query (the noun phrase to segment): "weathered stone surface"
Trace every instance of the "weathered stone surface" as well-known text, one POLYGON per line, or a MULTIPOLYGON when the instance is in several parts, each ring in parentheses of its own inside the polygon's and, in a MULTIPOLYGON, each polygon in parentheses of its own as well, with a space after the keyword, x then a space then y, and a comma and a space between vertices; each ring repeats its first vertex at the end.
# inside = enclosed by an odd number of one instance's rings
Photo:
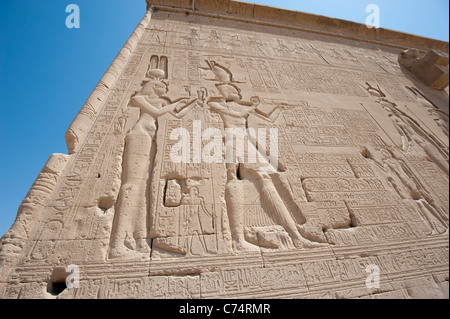
POLYGON ((445 90, 449 84, 449 57, 447 53, 440 52, 433 50, 428 51, 423 57, 419 58, 419 54, 417 50, 413 49, 414 50, 406 50, 399 55, 399 62, 431 88, 439 90, 445 90))
POLYGON ((55 154, 51 157, 20 207, 16 222, 0 241, 0 298, 436 298, 448 298, 449 142, 448 43, 381 29, 370 29, 355 23, 233 1, 196 0, 194 12, 191 1, 147 1, 149 10, 69 128, 65 135, 70 155, 55 154))

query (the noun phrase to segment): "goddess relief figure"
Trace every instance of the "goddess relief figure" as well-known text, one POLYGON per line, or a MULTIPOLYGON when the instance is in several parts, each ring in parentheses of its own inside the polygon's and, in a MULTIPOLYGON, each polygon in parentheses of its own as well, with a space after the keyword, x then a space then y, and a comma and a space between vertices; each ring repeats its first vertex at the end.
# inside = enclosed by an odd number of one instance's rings
POLYGON ((381 147, 377 148, 369 146, 364 147, 364 153, 365 157, 371 159, 383 172, 387 173, 387 179, 402 199, 413 199, 418 206, 423 217, 429 224, 434 233, 441 234, 448 231, 448 215, 433 199, 431 195, 414 181, 414 177, 405 164, 400 159, 396 158, 395 154, 386 148, 381 147))
POLYGON ((429 159, 435 163, 448 177, 449 173, 449 163, 448 148, 444 145, 432 135, 427 133, 420 125, 420 124, 405 113, 400 110, 396 103, 390 102, 380 88, 376 88, 367 83, 366 82, 368 92, 373 96, 378 97, 377 101, 388 114, 389 117, 392 121, 394 126, 400 135, 402 144, 402 151, 406 154, 411 151, 417 146, 422 149, 429 159))
POLYGON ((172 103, 164 96, 168 91, 168 84, 160 79, 166 74, 163 70, 155 69, 148 72, 150 77, 139 92, 131 99, 130 106, 140 108, 140 118, 126 137, 123 159, 122 182, 116 205, 110 245, 109 258, 139 258, 150 255, 150 247, 147 241, 148 235, 147 225, 149 206, 148 198, 153 164, 156 152, 156 138, 158 127, 158 118, 171 112, 175 116, 180 118, 188 112, 193 101, 187 104, 185 99, 172 103), (185 107, 177 113, 176 110, 185 107))

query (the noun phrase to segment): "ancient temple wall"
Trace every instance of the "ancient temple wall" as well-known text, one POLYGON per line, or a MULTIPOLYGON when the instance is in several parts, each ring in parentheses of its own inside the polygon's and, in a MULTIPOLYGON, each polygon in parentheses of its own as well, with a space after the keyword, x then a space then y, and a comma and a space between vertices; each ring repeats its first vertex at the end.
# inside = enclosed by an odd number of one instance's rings
POLYGON ((4 298, 214 298, 227 297, 330 298, 448 298, 449 143, 448 138, 448 43, 413 36, 387 30, 374 31, 358 24, 230 1, 211 2, 196 1, 196 12, 188 1, 149 2, 149 10, 66 133, 69 155, 53 155, 19 210, 17 221, 0 243, 0 296, 4 298), (243 161, 238 165, 226 162, 226 128, 254 129, 257 137, 245 132, 243 161), (416 75, 429 69, 421 59, 431 48, 440 54, 440 85, 447 74, 447 87, 437 91, 416 75), (67 287, 60 295, 51 287, 67 279, 66 266, 78 265, 79 287, 67 287), (267 173, 265 163, 253 163, 248 155, 258 146, 257 156, 265 152, 264 144, 278 160, 267 173), (188 161, 176 162, 175 157, 183 131, 189 133, 188 161), (380 286, 369 288, 366 281, 374 265, 380 272, 380 286), (420 50, 418 57, 398 58, 401 51, 414 47, 420 50), (404 59, 417 67, 408 69, 404 59))

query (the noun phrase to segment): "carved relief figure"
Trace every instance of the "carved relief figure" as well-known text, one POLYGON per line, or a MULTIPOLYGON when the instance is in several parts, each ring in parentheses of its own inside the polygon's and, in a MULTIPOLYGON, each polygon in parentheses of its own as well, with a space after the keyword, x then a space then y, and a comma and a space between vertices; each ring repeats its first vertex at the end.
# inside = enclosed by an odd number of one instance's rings
POLYGON ((448 223, 445 221, 448 220, 443 210, 439 208, 431 196, 423 188, 419 187, 414 180, 414 176, 403 162, 395 156, 392 152, 385 148, 376 148, 368 146, 364 149, 363 154, 366 158, 370 158, 383 172, 387 173, 387 179, 402 199, 411 199, 415 200, 423 217, 430 225, 433 230, 438 233, 444 233, 448 228, 448 223))
POLYGON ((446 136, 449 137, 449 126, 448 115, 443 112, 436 109, 431 108, 427 110, 434 118, 435 123, 439 126, 446 136), (442 119, 445 118, 446 118, 446 120, 442 119))
POLYGON ((405 86, 408 90, 412 92, 412 93, 423 107, 427 108, 429 115, 433 117, 435 122, 442 130, 445 135, 449 138, 449 116, 446 112, 442 110, 431 100, 421 91, 415 87, 411 86, 405 86))
POLYGON ((239 35, 236 34, 235 36, 234 34, 228 42, 227 45, 227 49, 233 51, 233 50, 237 50, 241 48, 242 47, 241 42, 239 35))
POLYGON ((278 54, 282 56, 289 57, 291 56, 291 52, 289 48, 287 46, 283 40, 277 39, 278 45, 278 46, 275 50, 278 54))
POLYGON ((428 157, 431 160, 449 176, 448 148, 433 136, 425 131, 423 129, 417 122, 405 113, 400 110, 396 104, 387 100, 386 96, 379 87, 377 88, 372 87, 369 83, 367 83, 369 92, 374 96, 378 97, 378 102, 387 112, 402 139, 402 149, 405 154, 413 150, 415 145, 420 147, 428 157))
POLYGON ((213 228, 214 222, 213 216, 206 207, 205 202, 203 197, 199 196, 199 191, 197 187, 192 187, 186 195, 185 194, 180 204, 186 206, 184 221, 185 232, 189 237, 187 250, 192 253, 194 252, 195 242, 200 243, 203 252, 207 251, 205 242, 201 235, 213 234, 214 232, 213 228))
POLYGON ((308 54, 301 44, 300 43, 296 43, 293 51, 294 53, 296 58, 300 58, 304 56, 307 56, 308 54))
POLYGON ((139 257, 143 254, 149 256, 150 248, 147 242, 148 196, 149 181, 151 180, 152 164, 156 153, 155 140, 158 127, 157 119, 170 112, 181 117, 187 112, 189 108, 184 109, 178 113, 174 112, 177 107, 181 107, 187 100, 182 100, 172 104, 164 95, 168 93, 168 84, 160 80, 165 74, 164 70, 154 69, 149 71, 150 79, 147 79, 141 90, 131 99, 130 106, 140 108, 140 118, 126 137, 125 148, 123 158, 122 184, 120 189, 116 206, 110 246, 109 258, 128 258, 139 257))
POLYGON ((254 37, 248 37, 249 48, 251 49, 253 54, 255 55, 262 56, 267 56, 270 54, 268 53, 267 52, 267 46, 265 43, 261 42, 260 42, 254 37))
POLYGON ((186 44, 190 46, 195 46, 199 44, 200 36, 199 38, 198 30, 196 29, 191 29, 190 34, 187 36, 182 38, 184 39, 186 44))
POLYGON ((216 30, 211 30, 209 37, 207 38, 205 42, 205 46, 212 48, 220 49, 222 46, 222 41, 216 30))
POLYGON ((184 195, 180 205, 185 205, 189 206, 189 216, 185 220, 189 229, 188 232, 190 234, 198 233, 199 234, 212 234, 213 232, 214 219, 212 215, 206 207, 204 198, 199 195, 199 191, 197 187, 193 187, 189 189, 189 193, 184 195))
POLYGON ((403 142, 403 150, 406 154, 412 146, 416 145, 419 146, 434 163, 439 167, 449 176, 448 152, 443 145, 432 136, 426 133, 420 126, 420 125, 393 105, 383 103, 382 106, 389 114, 390 118, 394 121, 394 125, 402 136, 403 142))
MULTIPOLYGON (((243 205, 245 193, 244 186, 242 181, 249 181, 255 184, 258 190, 265 207, 285 229, 292 239, 294 244, 297 248, 317 247, 319 244, 314 243, 302 237, 298 229, 295 221, 280 195, 270 175, 280 172, 281 165, 274 167, 267 163, 252 164, 242 163, 236 158, 233 158, 234 163, 227 163, 227 175, 228 181, 226 187, 226 198, 234 249, 239 251, 246 250, 260 250, 257 246, 253 245, 246 241, 244 229, 244 218, 245 210, 243 205)), ((220 114, 226 129, 240 129, 246 132, 248 127, 247 120, 251 112, 255 111, 259 104, 259 98, 256 97, 252 98, 252 103, 244 103, 239 88, 229 80, 233 78, 230 76, 228 81, 220 83, 216 85, 222 97, 219 102, 211 98, 208 104, 210 108, 220 114)), ((211 68, 219 80, 224 79, 223 68, 211 68)), ((247 134, 247 140, 250 140, 249 147, 256 148, 255 153, 259 151, 251 137, 247 134)), ((232 151, 236 155, 236 148, 232 151)))

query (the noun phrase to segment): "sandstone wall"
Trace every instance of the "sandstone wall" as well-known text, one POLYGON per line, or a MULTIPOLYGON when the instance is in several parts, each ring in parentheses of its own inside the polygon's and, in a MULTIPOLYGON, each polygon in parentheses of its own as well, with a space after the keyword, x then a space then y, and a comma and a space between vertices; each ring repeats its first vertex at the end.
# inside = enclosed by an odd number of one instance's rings
MULTIPOLYGON (((16 222, 0 241, 0 297, 7 298, 337 298, 448 298, 449 151, 448 128, 448 43, 384 30, 371 30, 354 23, 230 1, 197 1, 194 13, 190 1, 149 1, 149 10, 66 133, 69 155, 53 154, 20 207, 16 222), (243 158, 235 156, 227 163, 225 141, 228 128, 243 129, 243 158), (181 132, 189 132, 188 163, 174 161, 173 149, 179 149, 181 132), (67 265, 77 265, 80 286, 71 287, 72 270, 67 272, 67 265), (374 270, 379 270, 379 287, 367 283, 374 270), (251 154, 263 160, 252 163, 251 154)), ((228 150, 239 152, 238 144, 228 150)))

